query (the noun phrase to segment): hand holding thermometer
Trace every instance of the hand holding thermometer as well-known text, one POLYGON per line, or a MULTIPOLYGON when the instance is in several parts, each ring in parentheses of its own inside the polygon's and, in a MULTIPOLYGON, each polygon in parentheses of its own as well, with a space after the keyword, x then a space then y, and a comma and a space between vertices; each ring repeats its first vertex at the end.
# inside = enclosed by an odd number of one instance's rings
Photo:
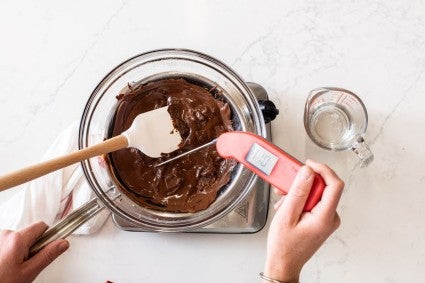
MULTIPOLYGON (((249 132, 233 131, 224 133, 214 140, 206 144, 170 159, 155 166, 159 166, 165 164, 196 151, 209 146, 215 143, 218 154, 222 157, 227 159, 232 158, 236 160, 255 173, 261 178, 286 194, 290 188, 296 176, 298 171, 303 164, 291 156, 275 145, 263 138, 255 134, 249 132)), ((316 173, 315 178, 308 198, 304 207, 304 211, 310 211, 320 201, 325 185, 324 180, 316 173)))

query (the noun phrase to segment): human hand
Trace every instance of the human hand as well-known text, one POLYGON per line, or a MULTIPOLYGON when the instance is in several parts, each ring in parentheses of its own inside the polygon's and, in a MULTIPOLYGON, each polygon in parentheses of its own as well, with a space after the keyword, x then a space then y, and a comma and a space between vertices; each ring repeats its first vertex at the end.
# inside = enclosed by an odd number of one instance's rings
POLYGON ((44 222, 38 222, 18 231, 4 230, 0 231, 0 274, 1 282, 10 283, 21 283, 32 282, 44 268, 48 266, 52 262, 61 254, 68 249, 69 245, 67 241, 62 239, 52 242, 36 254, 29 258, 29 249, 43 233, 48 227, 44 222))
POLYGON ((324 242, 340 225, 340 219, 336 211, 337 206, 343 190, 344 182, 328 166, 312 161, 308 160, 305 165, 299 171, 287 195, 275 204, 276 213, 269 229, 267 244, 267 257, 264 272, 264 276, 285 282, 298 282, 300 273, 303 266, 308 261, 324 242), (321 200, 310 212, 303 212, 303 208, 312 186, 314 178, 314 171, 322 176, 326 184, 321 200))

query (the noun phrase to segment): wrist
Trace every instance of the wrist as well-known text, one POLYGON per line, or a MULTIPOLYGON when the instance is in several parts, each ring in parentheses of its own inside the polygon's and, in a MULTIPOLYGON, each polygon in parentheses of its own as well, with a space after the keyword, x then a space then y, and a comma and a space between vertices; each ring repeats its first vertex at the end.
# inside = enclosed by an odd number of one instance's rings
POLYGON ((265 276, 263 271, 259 275, 262 280, 263 283, 301 283, 298 281, 285 281, 277 280, 273 278, 265 276))
POLYGON ((279 281, 290 283, 298 283, 299 281, 300 274, 301 270, 302 267, 298 267, 289 265, 286 265, 281 263, 268 260, 267 260, 265 265, 263 274, 267 277, 272 278, 279 281))

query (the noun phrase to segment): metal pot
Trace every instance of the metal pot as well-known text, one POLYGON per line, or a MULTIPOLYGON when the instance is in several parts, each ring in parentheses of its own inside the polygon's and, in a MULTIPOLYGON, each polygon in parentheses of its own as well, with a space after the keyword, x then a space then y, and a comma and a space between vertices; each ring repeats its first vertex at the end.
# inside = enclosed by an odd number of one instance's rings
MULTIPOLYGON (((247 84, 233 71, 227 66, 216 59, 204 54, 190 50, 176 49, 164 49, 149 52, 136 56, 124 62, 111 71, 98 85, 90 96, 82 115, 79 134, 79 147, 84 148, 102 141, 108 137, 108 127, 117 103, 116 96, 123 87, 130 82, 142 83, 159 78, 174 77, 184 77, 198 80, 208 85, 219 87, 232 110, 233 127, 237 130, 253 132, 261 136, 266 137, 265 123, 262 112, 273 112, 267 103, 260 106, 247 84)), ((176 232, 188 231, 211 224, 231 211, 249 194, 257 178, 255 174, 239 164, 233 169, 231 181, 221 189, 217 198, 207 209, 193 213, 168 213, 145 208, 137 204, 117 189, 105 163, 99 157, 87 160, 81 163, 87 180, 97 197, 89 202, 47 231, 37 245, 33 247, 34 252, 52 240, 65 237, 81 225, 106 207, 116 215, 139 226, 151 231, 176 232)))

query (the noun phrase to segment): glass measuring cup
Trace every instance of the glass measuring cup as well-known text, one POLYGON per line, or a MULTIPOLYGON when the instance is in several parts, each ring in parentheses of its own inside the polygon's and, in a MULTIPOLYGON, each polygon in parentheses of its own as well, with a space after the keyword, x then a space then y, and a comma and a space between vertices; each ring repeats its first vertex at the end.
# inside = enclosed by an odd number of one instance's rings
POLYGON ((368 117, 366 109, 360 98, 355 94, 345 89, 332 87, 323 87, 311 91, 306 102, 304 114, 304 125, 308 135, 315 144, 325 149, 339 151, 349 149, 353 150, 361 160, 361 167, 365 167, 373 161, 373 154, 368 146, 365 142, 364 137, 368 123, 368 117))

